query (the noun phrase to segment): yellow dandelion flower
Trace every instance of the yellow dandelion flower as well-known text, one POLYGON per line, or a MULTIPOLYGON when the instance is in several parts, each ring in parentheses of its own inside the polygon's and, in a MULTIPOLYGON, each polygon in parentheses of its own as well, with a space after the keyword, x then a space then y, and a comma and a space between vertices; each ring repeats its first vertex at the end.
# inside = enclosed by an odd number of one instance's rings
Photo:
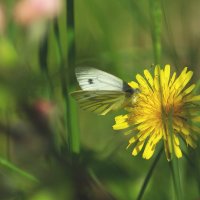
POLYGON ((158 66, 155 67, 154 76, 152 76, 148 70, 144 70, 144 77, 140 75, 136 75, 137 82, 130 82, 129 85, 135 88, 139 88, 140 92, 137 96, 136 103, 126 108, 129 114, 117 116, 115 119, 116 123, 113 127, 113 129, 117 130, 130 128, 126 133, 132 133, 136 130, 136 134, 130 138, 128 147, 134 144, 132 155, 135 156, 143 149, 143 158, 150 159, 154 153, 157 143, 162 139, 164 142, 165 151, 167 159, 170 160, 173 151, 177 158, 182 157, 182 152, 180 146, 180 139, 185 140, 186 144, 194 148, 196 147, 197 133, 200 133, 200 129, 196 124, 196 122, 200 122, 200 117, 198 114, 199 106, 195 103, 200 100, 200 95, 193 95, 192 92, 196 85, 194 84, 187 86, 193 74, 193 71, 188 71, 187 67, 184 68, 180 75, 176 78, 176 71, 170 77, 170 65, 166 65, 163 70, 158 66))

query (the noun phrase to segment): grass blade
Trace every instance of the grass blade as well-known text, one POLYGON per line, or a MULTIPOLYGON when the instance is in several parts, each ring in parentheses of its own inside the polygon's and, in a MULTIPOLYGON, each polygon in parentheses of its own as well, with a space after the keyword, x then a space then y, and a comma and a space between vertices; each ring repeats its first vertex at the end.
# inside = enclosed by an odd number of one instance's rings
POLYGON ((39 182, 39 180, 37 178, 23 170, 14 165, 8 161, 2 158, 0 158, 0 164, 5 167, 18 174, 30 180, 35 182, 39 182))
POLYGON ((155 159, 152 164, 145 178, 142 186, 138 196, 136 199, 139 200, 141 200, 143 196, 148 184, 150 179, 157 164, 160 158, 163 151, 163 148, 161 148, 155 159))

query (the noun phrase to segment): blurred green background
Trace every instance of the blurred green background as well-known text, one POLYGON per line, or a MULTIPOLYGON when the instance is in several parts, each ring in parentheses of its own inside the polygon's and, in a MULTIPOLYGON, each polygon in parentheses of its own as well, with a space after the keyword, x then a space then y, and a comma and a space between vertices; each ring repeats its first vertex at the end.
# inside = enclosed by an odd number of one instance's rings
MULTIPOLYGON (((160 156, 158 150, 150 160, 143 160, 141 154, 136 157, 131 157, 131 147, 126 151, 126 147, 131 136, 125 136, 122 132, 111 130, 114 123, 114 117, 125 112, 120 111, 103 116, 99 116, 79 109, 77 104, 71 97, 69 93, 79 89, 78 84, 75 78, 74 70, 76 66, 89 66, 104 70, 117 76, 128 82, 134 80, 137 73, 143 74, 143 70, 147 69, 153 74, 154 64, 171 64, 173 70, 180 71, 185 65, 194 71, 193 81, 199 81, 199 58, 200 36, 199 15, 200 1, 196 0, 189 1, 183 0, 172 1, 144 0, 139 1, 133 0, 63 0, 60 12, 54 17, 42 17, 31 23, 23 24, 16 20, 14 12, 16 5, 19 1, 6 0, 2 2, 4 23, 0 37, 0 158, 0 200, 52 200, 57 199, 66 200, 105 200, 114 199, 119 200, 150 199, 177 199, 175 193, 170 166, 163 152, 160 156), (144 185, 145 191, 141 190, 144 185)), ((196 200, 200 198, 199 155, 200 150, 198 146, 196 150, 185 149, 185 156, 178 161, 182 194, 182 199, 196 200)))

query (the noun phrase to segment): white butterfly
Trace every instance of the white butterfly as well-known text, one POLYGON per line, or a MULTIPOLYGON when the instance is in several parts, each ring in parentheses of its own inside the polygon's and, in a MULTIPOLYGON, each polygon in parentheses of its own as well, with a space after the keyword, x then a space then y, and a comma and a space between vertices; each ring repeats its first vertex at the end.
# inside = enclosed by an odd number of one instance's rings
POLYGON ((76 77, 80 86, 82 90, 73 92, 71 93, 73 97, 77 100, 81 108, 95 113, 97 114, 104 115, 113 110, 116 110, 134 103, 135 101, 135 97, 139 90, 131 87, 125 82, 119 78, 115 76, 100 70, 94 68, 88 67, 81 67, 76 69, 76 77))

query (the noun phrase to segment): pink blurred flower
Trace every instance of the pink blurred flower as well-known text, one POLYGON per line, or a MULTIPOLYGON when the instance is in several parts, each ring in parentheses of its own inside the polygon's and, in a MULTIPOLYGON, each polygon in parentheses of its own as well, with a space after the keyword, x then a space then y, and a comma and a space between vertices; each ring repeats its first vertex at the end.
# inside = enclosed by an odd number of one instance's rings
POLYGON ((5 11, 4 6, 0 4, 0 34, 3 34, 5 30, 6 26, 6 22, 5 11))
POLYGON ((55 114, 56 107, 55 104, 47 100, 40 99, 38 100, 33 103, 33 107, 36 112, 42 117, 47 117, 53 115, 53 113, 55 114))
POLYGON ((42 20, 51 19, 55 17, 60 13, 61 7, 61 0, 20 0, 16 5, 14 11, 14 15, 16 22, 17 22, 22 25, 29 25, 35 22, 42 20))

